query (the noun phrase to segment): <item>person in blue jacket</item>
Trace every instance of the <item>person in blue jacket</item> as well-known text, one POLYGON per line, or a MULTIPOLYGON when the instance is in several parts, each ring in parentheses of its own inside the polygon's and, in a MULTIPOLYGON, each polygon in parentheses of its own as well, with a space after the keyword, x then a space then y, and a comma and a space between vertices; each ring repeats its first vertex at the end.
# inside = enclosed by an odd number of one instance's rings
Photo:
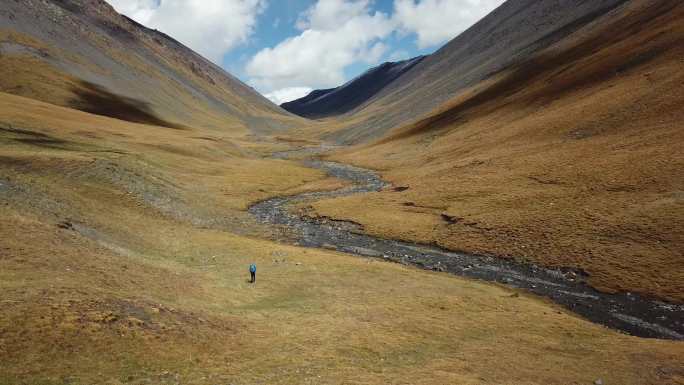
POLYGON ((256 279, 256 264, 252 263, 249 267, 249 269, 251 276, 251 283, 255 283, 256 279))

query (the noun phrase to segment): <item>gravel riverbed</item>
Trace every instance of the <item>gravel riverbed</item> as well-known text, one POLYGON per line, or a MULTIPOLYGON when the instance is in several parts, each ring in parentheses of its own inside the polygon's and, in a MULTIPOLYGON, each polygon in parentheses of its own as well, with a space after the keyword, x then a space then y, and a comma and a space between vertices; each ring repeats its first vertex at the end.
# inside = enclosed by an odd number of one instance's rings
POLYGON ((582 272, 569 269, 550 269, 530 264, 525 264, 506 259, 455 252, 431 246, 374 237, 362 233, 360 227, 352 223, 324 218, 301 217, 287 208, 291 205, 320 199, 382 190, 387 184, 373 171, 338 163, 312 160, 304 162, 307 166, 325 170, 329 175, 354 182, 352 186, 330 192, 309 192, 292 196, 271 198, 252 205, 249 210, 260 222, 285 226, 292 230, 300 246, 332 249, 360 256, 376 258, 446 273, 495 282, 542 296, 589 320, 636 336, 678 340, 684 340, 684 306, 657 301, 631 293, 610 294, 597 291, 585 282, 586 277, 582 272))

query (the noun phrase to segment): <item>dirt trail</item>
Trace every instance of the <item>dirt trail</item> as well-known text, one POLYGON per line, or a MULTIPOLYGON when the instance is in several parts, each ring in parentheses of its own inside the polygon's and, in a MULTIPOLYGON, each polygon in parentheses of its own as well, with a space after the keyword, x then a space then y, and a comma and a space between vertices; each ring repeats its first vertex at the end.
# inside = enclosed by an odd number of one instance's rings
MULTIPOLYGON (((309 160, 304 162, 308 166, 325 170, 329 175, 354 182, 353 186, 330 192, 311 192, 285 197, 278 197, 259 202, 251 206, 249 210, 260 222, 286 226, 295 233, 300 245, 308 247, 321 247, 357 255, 382 259, 431 270, 447 272, 452 274, 496 282, 546 297, 569 310, 595 322, 636 336, 678 340, 684 340, 684 306, 665 303, 630 293, 607 294, 597 291, 585 282, 586 277, 582 272, 569 269, 550 269, 530 264, 523 264, 504 259, 453 252, 431 246, 378 238, 363 234, 359 226, 352 223, 324 218, 301 217, 287 209, 289 205, 297 203, 380 190, 388 184, 372 171, 339 163, 309 160)), ((284 152, 274 156, 284 158, 297 152, 284 152)))

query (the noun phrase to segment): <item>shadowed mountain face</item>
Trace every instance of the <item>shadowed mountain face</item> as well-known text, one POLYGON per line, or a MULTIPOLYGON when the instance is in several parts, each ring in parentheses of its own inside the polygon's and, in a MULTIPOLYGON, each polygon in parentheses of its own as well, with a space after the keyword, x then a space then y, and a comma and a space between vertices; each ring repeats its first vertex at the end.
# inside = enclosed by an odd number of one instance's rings
POLYGON ((627 0, 600 0, 594 1, 572 0, 512 0, 505 3, 472 27, 386 85, 378 92, 369 96, 362 106, 348 113, 345 118, 355 115, 354 123, 325 136, 326 139, 344 143, 357 143, 379 138, 391 128, 418 120, 448 100, 509 67, 525 60, 541 50, 550 46, 622 5, 627 0))
POLYGON ((230 128, 244 133, 249 129, 267 132, 292 126, 299 121, 220 68, 165 34, 147 28, 118 13, 103 0, 63 0, 41 1, 19 0, 0 3, 0 91, 25 96, 55 104, 131 121, 172 127, 185 126, 198 126, 210 128, 230 128))
POLYGON ((371 69, 356 78, 337 88, 321 90, 315 90, 305 97, 280 105, 285 109, 295 114, 309 118, 322 118, 346 113, 355 109, 362 105, 393 81, 422 61, 426 56, 421 56, 398 62, 387 62, 377 67, 371 69))

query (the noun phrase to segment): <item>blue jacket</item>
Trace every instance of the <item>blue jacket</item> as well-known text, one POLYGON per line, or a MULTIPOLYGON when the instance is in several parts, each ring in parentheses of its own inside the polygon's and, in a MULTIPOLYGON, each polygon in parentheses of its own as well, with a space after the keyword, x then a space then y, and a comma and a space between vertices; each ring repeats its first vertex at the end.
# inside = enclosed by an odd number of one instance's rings
POLYGON ((250 265, 249 270, 251 273, 255 273, 256 271, 256 266, 254 263, 250 265))

